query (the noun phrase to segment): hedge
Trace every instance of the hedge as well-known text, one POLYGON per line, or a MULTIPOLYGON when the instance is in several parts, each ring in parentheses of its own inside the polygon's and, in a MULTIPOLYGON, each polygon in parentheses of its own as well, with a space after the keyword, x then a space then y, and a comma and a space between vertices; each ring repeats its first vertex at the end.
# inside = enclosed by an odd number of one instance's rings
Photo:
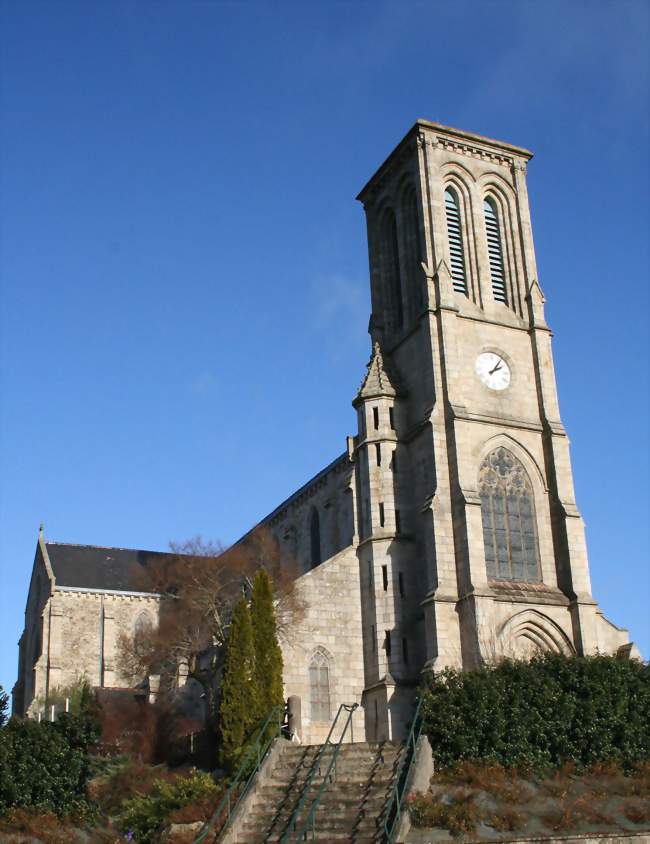
POLYGON ((617 762, 627 769, 650 759, 650 669, 646 663, 606 656, 568 658, 553 654, 543 654, 528 662, 506 660, 495 666, 467 672, 448 669, 433 677, 424 691, 422 707, 424 730, 430 740, 436 764, 443 768, 465 759, 501 764, 506 767, 548 768, 571 762, 580 767, 607 761, 617 762))
POLYGON ((13 719, 0 732, 0 816, 13 807, 31 807, 61 815, 86 811, 85 791, 87 782, 91 774, 88 746, 97 740, 99 732, 94 721, 83 716, 61 715, 55 723, 13 719))

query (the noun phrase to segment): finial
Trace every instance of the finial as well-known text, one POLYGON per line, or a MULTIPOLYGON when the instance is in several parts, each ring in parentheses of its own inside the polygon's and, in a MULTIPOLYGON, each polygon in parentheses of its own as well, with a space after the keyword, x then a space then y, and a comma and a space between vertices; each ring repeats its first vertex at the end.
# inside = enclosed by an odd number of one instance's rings
POLYGON ((41 522, 39 528, 39 537, 41 537, 42 538, 44 534, 44 524, 45 523, 41 522))

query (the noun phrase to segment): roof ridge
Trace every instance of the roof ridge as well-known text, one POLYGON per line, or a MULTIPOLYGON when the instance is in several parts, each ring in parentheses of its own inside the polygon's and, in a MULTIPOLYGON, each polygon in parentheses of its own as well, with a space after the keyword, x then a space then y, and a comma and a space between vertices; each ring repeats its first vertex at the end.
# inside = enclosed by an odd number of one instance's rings
POLYGON ((63 542, 54 540, 45 540, 46 546, 52 545, 94 549, 99 550, 130 551, 140 553, 163 554, 173 554, 179 556, 184 556, 172 551, 156 551, 147 549, 116 546, 103 546, 84 543, 63 542))

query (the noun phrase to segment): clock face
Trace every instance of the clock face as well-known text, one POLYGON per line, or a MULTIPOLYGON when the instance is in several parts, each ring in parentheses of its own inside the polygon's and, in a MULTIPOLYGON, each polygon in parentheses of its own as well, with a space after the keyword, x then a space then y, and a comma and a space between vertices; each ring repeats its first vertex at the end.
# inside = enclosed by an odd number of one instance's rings
POLYGON ((505 360, 499 354, 492 352, 484 352, 477 357, 475 367, 477 373, 482 382, 489 388, 495 390, 505 390, 510 384, 511 375, 509 367, 505 360))

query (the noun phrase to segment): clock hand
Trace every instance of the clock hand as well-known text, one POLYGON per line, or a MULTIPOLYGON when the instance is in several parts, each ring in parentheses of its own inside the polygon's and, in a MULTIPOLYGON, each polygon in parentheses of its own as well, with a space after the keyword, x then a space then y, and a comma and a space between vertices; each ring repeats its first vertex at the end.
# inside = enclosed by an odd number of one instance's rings
POLYGON ((489 372, 489 376, 490 375, 494 374, 497 370, 501 368, 502 364, 502 362, 503 361, 499 360, 495 367, 489 372))

